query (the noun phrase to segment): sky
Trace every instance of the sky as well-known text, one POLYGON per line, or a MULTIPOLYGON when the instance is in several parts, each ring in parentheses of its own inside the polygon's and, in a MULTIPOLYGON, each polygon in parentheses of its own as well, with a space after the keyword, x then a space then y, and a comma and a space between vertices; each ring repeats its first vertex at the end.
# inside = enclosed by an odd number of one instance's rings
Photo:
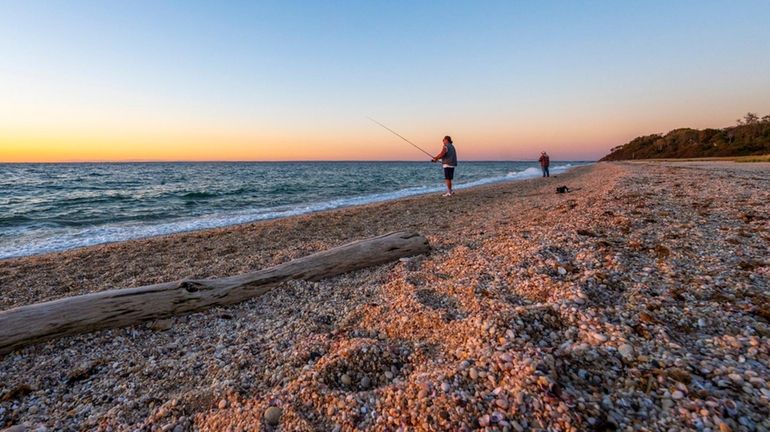
POLYGON ((726 127, 748 111, 770 114, 770 3, 766 1, 442 1, 139 1, 0 1, 0 162, 43 161, 249 160, 422 160, 426 156, 366 118, 375 118, 432 153, 439 152, 443 135, 452 135, 461 160, 532 160, 544 149, 556 160, 595 160, 633 137, 684 127, 726 127))

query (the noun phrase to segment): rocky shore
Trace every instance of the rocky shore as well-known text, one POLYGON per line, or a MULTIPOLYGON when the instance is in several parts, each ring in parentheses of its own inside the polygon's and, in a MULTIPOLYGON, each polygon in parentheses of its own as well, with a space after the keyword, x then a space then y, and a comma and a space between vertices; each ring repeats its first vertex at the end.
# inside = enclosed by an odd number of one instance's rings
POLYGON ((0 309, 97 290, 145 285, 174 279, 225 276, 261 268, 356 239, 402 229, 415 230, 429 237, 432 253, 318 282, 291 282, 249 302, 140 326, 65 338, 22 349, 0 358, 0 429, 23 430, 181 431, 322 430, 554 430, 647 430, 770 431, 770 164, 700 163, 602 163, 554 177, 488 186, 459 192, 453 197, 426 196, 269 222, 122 243, 36 257, 0 261, 0 309), (569 194, 553 193, 562 183, 572 188, 569 194))

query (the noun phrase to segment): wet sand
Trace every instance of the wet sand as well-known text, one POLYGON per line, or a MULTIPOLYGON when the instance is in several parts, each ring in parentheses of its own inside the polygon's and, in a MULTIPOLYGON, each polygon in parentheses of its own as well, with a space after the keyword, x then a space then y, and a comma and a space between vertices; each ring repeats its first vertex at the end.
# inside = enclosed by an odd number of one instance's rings
POLYGON ((65 338, 18 350, 0 359, 0 427, 15 425, 60 430, 471 430, 484 427, 494 430, 678 429, 761 430, 769 428, 770 281, 770 164, 736 164, 727 162, 601 163, 547 179, 535 179, 463 190, 450 198, 431 195, 286 219, 100 246, 56 254, 0 261, 0 309, 98 290, 143 285, 184 278, 216 277, 251 271, 357 239, 399 230, 414 230, 427 236, 433 248, 430 254, 317 282, 291 282, 244 304, 192 314, 164 322, 65 338), (568 194, 553 193, 563 183, 573 190, 568 194))

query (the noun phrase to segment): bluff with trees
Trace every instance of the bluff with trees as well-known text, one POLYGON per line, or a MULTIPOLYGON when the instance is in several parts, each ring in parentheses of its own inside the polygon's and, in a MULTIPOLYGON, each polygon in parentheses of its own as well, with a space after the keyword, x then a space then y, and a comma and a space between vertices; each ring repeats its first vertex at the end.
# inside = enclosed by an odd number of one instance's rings
POLYGON ((740 156, 770 154, 770 115, 761 117, 755 113, 748 112, 742 119, 738 119, 735 126, 719 129, 706 129, 700 130, 687 128, 675 129, 664 135, 656 134, 638 137, 625 144, 612 148, 609 154, 600 161, 610 161, 636 159, 669 158, 691 158, 740 156))

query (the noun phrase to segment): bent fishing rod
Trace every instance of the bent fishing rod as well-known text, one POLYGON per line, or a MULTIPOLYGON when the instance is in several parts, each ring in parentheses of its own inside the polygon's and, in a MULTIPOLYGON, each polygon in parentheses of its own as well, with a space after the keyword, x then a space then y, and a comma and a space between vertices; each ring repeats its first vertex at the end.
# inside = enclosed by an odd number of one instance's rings
POLYGON ((365 117, 368 119, 389 131, 408 143, 422 152, 428 156, 432 159, 435 157, 429 153, 410 141, 405 138, 393 130, 381 123, 377 121, 370 117, 365 117))

